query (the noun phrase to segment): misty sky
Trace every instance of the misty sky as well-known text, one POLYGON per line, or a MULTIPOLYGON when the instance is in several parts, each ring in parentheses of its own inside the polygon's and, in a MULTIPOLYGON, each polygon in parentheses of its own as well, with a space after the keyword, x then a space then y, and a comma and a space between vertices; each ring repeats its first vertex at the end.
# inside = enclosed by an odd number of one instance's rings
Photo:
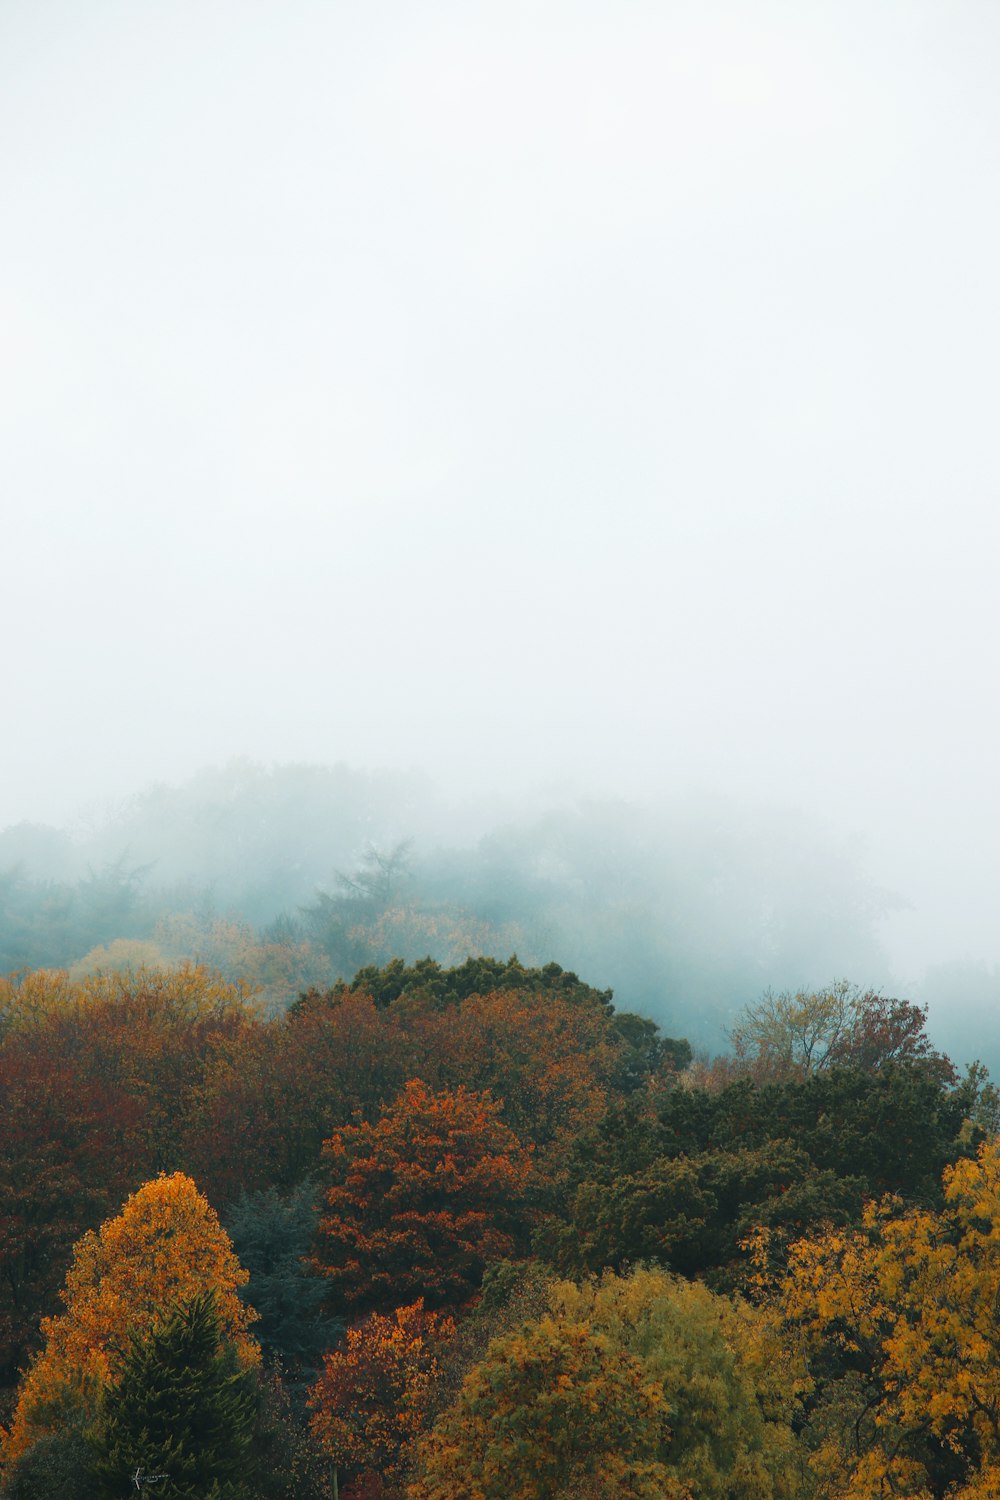
POLYGON ((0 457, 4 528, 1 821, 66 818, 78 805, 235 756, 425 768, 458 793, 531 785, 647 796, 697 790, 800 806, 866 843, 872 875, 914 902, 895 927, 902 964, 966 953, 998 960, 998 352, 1000 337, 1000 10, 992 0, 856 0, 460 3, 0 0, 0 457))

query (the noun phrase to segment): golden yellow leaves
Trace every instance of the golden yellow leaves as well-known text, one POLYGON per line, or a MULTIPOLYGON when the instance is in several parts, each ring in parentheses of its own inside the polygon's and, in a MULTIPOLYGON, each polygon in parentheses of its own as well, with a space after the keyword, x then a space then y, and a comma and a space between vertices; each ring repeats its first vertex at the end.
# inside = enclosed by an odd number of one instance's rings
POLYGON ((491 1343, 484 1359, 468 1374, 460 1395, 422 1446, 422 1474, 411 1490, 412 1500, 503 1500, 512 1492, 536 1500, 583 1495, 626 1495, 654 1500, 691 1495, 703 1500, 772 1500, 796 1493, 798 1467, 781 1384, 785 1373, 760 1317, 750 1309, 659 1270, 640 1268, 626 1277, 608 1275, 580 1286, 561 1281, 550 1286, 548 1312, 491 1343))
POLYGON ((859 1231, 833 1231, 795 1246, 775 1303, 784 1336, 796 1341, 820 1377, 813 1426, 818 1436, 812 1461, 824 1493, 850 1500, 871 1500, 888 1492, 912 1497, 943 1493, 988 1495, 1000 1463, 1000 1142, 984 1143, 976 1160, 964 1160, 946 1171, 944 1211, 904 1210, 897 1200, 869 1207, 859 1231))
POLYGON ((45 1433, 88 1415, 98 1394, 115 1372, 127 1346, 127 1333, 152 1327, 181 1303, 202 1292, 213 1291, 223 1330, 247 1367, 259 1363, 260 1351, 248 1330, 257 1315, 240 1301, 236 1290, 248 1280, 214 1211, 189 1178, 179 1173, 149 1181, 127 1200, 121 1213, 77 1242, 63 1295, 67 1311, 41 1323, 47 1343, 23 1379, 12 1425, 2 1447, 5 1460, 15 1457, 45 1433))

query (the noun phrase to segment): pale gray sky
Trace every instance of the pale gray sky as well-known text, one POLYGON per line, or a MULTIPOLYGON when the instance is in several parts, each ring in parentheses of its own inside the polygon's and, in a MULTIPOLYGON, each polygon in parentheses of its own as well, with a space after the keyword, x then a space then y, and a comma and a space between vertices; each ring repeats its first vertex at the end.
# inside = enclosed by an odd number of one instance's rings
POLYGON ((426 767, 457 790, 535 783, 645 794, 688 786, 802 806, 867 839, 873 874, 915 902, 893 927, 904 965, 965 951, 1000 959, 997 917, 998 349, 1000 338, 1000 10, 992 0, 855 0, 461 3, 0 0, 0 454, 4 527, 1 821, 62 818, 79 804, 235 756, 426 767))

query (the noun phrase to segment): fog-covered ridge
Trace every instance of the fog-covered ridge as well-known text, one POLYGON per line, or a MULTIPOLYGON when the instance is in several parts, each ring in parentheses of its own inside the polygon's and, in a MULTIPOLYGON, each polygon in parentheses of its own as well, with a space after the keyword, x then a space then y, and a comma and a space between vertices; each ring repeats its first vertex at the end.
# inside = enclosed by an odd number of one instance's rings
POLYGON ((874 886, 857 845, 789 810, 705 799, 699 804, 598 800, 502 807, 450 801, 422 775, 303 765, 264 767, 242 762, 204 772, 179 786, 156 785, 67 829, 22 822, 0 832, 0 968, 64 965, 80 973, 99 967, 199 958, 285 1005, 298 991, 398 957, 456 963, 471 953, 516 954, 531 965, 556 960, 615 992, 617 1001, 708 1049, 718 1049, 735 1014, 764 991, 820 987, 843 975, 870 988, 930 1001, 934 1040, 961 1059, 997 1056, 991 1018, 998 976, 984 964, 939 965, 916 984, 893 972, 881 936, 886 919, 906 898, 874 886))

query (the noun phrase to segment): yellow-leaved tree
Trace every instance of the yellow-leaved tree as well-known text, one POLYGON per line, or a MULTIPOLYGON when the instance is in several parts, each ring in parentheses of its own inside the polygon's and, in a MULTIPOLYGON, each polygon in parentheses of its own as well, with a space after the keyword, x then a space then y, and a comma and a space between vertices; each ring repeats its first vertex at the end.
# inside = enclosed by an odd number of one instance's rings
POLYGON ((640 1267, 627 1276, 611 1275, 579 1285, 557 1281, 548 1290, 549 1313, 492 1342, 482 1360, 470 1371, 457 1397, 419 1446, 411 1500, 504 1500, 515 1493, 524 1500, 568 1500, 583 1496, 629 1496, 636 1500, 790 1500, 803 1492, 804 1467, 789 1422, 794 1396, 781 1355, 764 1320, 751 1309, 657 1269, 640 1267))
POLYGON ((674 1481, 657 1456, 668 1435, 669 1407, 656 1385, 646 1379, 641 1364, 585 1323, 546 1315, 537 1323, 492 1342, 484 1360, 467 1375, 456 1405, 438 1421, 421 1446, 418 1477, 408 1490, 412 1500, 504 1500, 515 1493, 524 1500, 548 1500, 585 1493, 585 1484, 596 1484, 601 1492, 627 1495, 646 1500, 690 1500, 688 1489, 674 1481))
POLYGON ((189 1177, 179 1173, 150 1180, 128 1198, 120 1214, 77 1241, 62 1295, 66 1311, 41 1323, 45 1344, 23 1377, 10 1429, 3 1435, 0 1456, 5 1464, 17 1458, 41 1437, 69 1426, 83 1426, 94 1418, 103 1390, 115 1378, 129 1347, 128 1333, 149 1331, 198 1294, 213 1293, 222 1331, 246 1369, 259 1364, 261 1351, 248 1331, 257 1314, 239 1300, 237 1289, 249 1281, 214 1210, 189 1177))
POLYGON ((870 1500, 890 1494, 927 1500, 947 1493, 949 1500, 977 1500, 1000 1493, 1000 1140, 983 1144, 976 1160, 962 1160, 944 1172, 944 1210, 904 1210, 896 1199, 868 1208, 862 1228, 854 1231, 833 1230, 793 1246, 787 1274, 775 1290, 774 1307, 784 1339, 797 1341, 813 1380, 808 1436, 820 1495, 846 1500, 870 1500))

